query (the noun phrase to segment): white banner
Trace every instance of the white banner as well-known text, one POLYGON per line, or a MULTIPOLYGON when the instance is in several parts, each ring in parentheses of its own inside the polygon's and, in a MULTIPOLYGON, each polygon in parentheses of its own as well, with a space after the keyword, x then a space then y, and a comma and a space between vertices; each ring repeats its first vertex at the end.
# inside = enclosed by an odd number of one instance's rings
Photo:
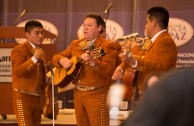
POLYGON ((1 48, 0 51, 0 82, 11 82, 12 80, 11 76, 12 74, 12 67, 10 59, 10 55, 12 48, 1 48))

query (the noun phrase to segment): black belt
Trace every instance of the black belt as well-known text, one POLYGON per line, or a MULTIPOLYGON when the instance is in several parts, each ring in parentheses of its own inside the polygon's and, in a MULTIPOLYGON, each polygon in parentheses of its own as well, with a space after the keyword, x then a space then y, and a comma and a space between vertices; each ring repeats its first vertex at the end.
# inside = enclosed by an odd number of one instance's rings
POLYGON ((18 92, 21 93, 27 94, 35 96, 41 96, 42 94, 42 90, 37 90, 33 92, 31 91, 22 90, 14 88, 13 90, 18 92))

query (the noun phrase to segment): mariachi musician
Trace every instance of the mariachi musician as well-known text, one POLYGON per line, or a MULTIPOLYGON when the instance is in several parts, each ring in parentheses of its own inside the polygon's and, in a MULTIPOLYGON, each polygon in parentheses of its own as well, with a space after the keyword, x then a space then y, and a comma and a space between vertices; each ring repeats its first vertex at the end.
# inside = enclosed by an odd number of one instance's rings
POLYGON ((165 8, 161 7, 153 7, 148 10, 147 15, 147 22, 145 26, 145 32, 148 39, 144 44, 142 48, 140 48, 134 44, 130 42, 126 44, 125 49, 127 53, 122 53, 121 52, 120 57, 123 62, 120 66, 117 67, 112 77, 113 80, 121 79, 123 75, 125 68, 129 67, 135 70, 136 76, 134 77, 135 81, 134 86, 138 91, 138 95, 142 95, 144 91, 145 86, 144 83, 146 76, 152 72, 156 71, 161 72, 165 72, 169 70, 174 69, 176 66, 177 53, 177 49, 174 41, 168 33, 167 28, 168 28, 169 14, 167 10, 165 8))
POLYGON ((106 99, 108 88, 110 84, 110 80, 114 70, 116 57, 117 53, 115 43, 114 43, 103 38, 101 35, 105 29, 105 23, 103 19, 99 15, 95 14, 88 14, 85 18, 83 25, 83 34, 84 38, 79 40, 72 41, 68 48, 61 52, 62 53, 55 54, 52 61, 56 68, 64 68, 68 70, 71 69, 74 64, 71 59, 75 56, 78 60, 77 64, 80 68, 77 73, 78 74, 75 78, 68 76, 73 79, 72 83, 75 84, 74 95, 74 105, 76 117, 77 125, 80 126, 105 126, 109 125, 109 112, 108 107, 106 104, 106 99))
POLYGON ((40 22, 33 20, 29 20, 25 25, 25 34, 27 41, 24 43, 15 47, 12 51, 11 53, 12 71, 12 76, 13 98, 13 106, 19 126, 40 126, 41 122, 41 118, 43 103, 44 103, 42 99, 44 95, 44 91, 46 84, 46 80, 45 76, 46 70, 46 59, 44 51, 40 48, 44 38, 44 30, 42 25, 40 22))

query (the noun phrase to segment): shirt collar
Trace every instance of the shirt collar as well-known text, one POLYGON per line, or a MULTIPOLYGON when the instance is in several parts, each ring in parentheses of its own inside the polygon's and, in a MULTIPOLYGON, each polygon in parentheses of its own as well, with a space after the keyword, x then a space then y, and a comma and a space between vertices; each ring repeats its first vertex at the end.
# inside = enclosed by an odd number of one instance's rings
POLYGON ((97 39, 96 37, 96 39, 88 41, 87 41, 89 46, 94 45, 94 43, 97 39))
POLYGON ((30 42, 28 41, 32 47, 33 48, 37 47, 36 46, 30 42))
POLYGON ((153 36, 151 40, 152 42, 153 43, 159 35, 168 30, 165 29, 163 30, 162 30, 156 34, 155 33, 154 38, 153 36))

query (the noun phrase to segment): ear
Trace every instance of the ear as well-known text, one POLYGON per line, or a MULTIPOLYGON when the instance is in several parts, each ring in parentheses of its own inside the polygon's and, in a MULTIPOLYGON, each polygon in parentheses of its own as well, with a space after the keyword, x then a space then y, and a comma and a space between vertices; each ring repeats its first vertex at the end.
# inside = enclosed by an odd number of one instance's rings
POLYGON ((154 27, 158 25, 158 21, 157 23, 156 19, 152 19, 152 24, 154 27))
POLYGON ((28 38, 29 34, 28 32, 25 32, 25 37, 28 38))
POLYGON ((102 25, 99 25, 98 29, 99 31, 99 33, 102 29, 102 25))

